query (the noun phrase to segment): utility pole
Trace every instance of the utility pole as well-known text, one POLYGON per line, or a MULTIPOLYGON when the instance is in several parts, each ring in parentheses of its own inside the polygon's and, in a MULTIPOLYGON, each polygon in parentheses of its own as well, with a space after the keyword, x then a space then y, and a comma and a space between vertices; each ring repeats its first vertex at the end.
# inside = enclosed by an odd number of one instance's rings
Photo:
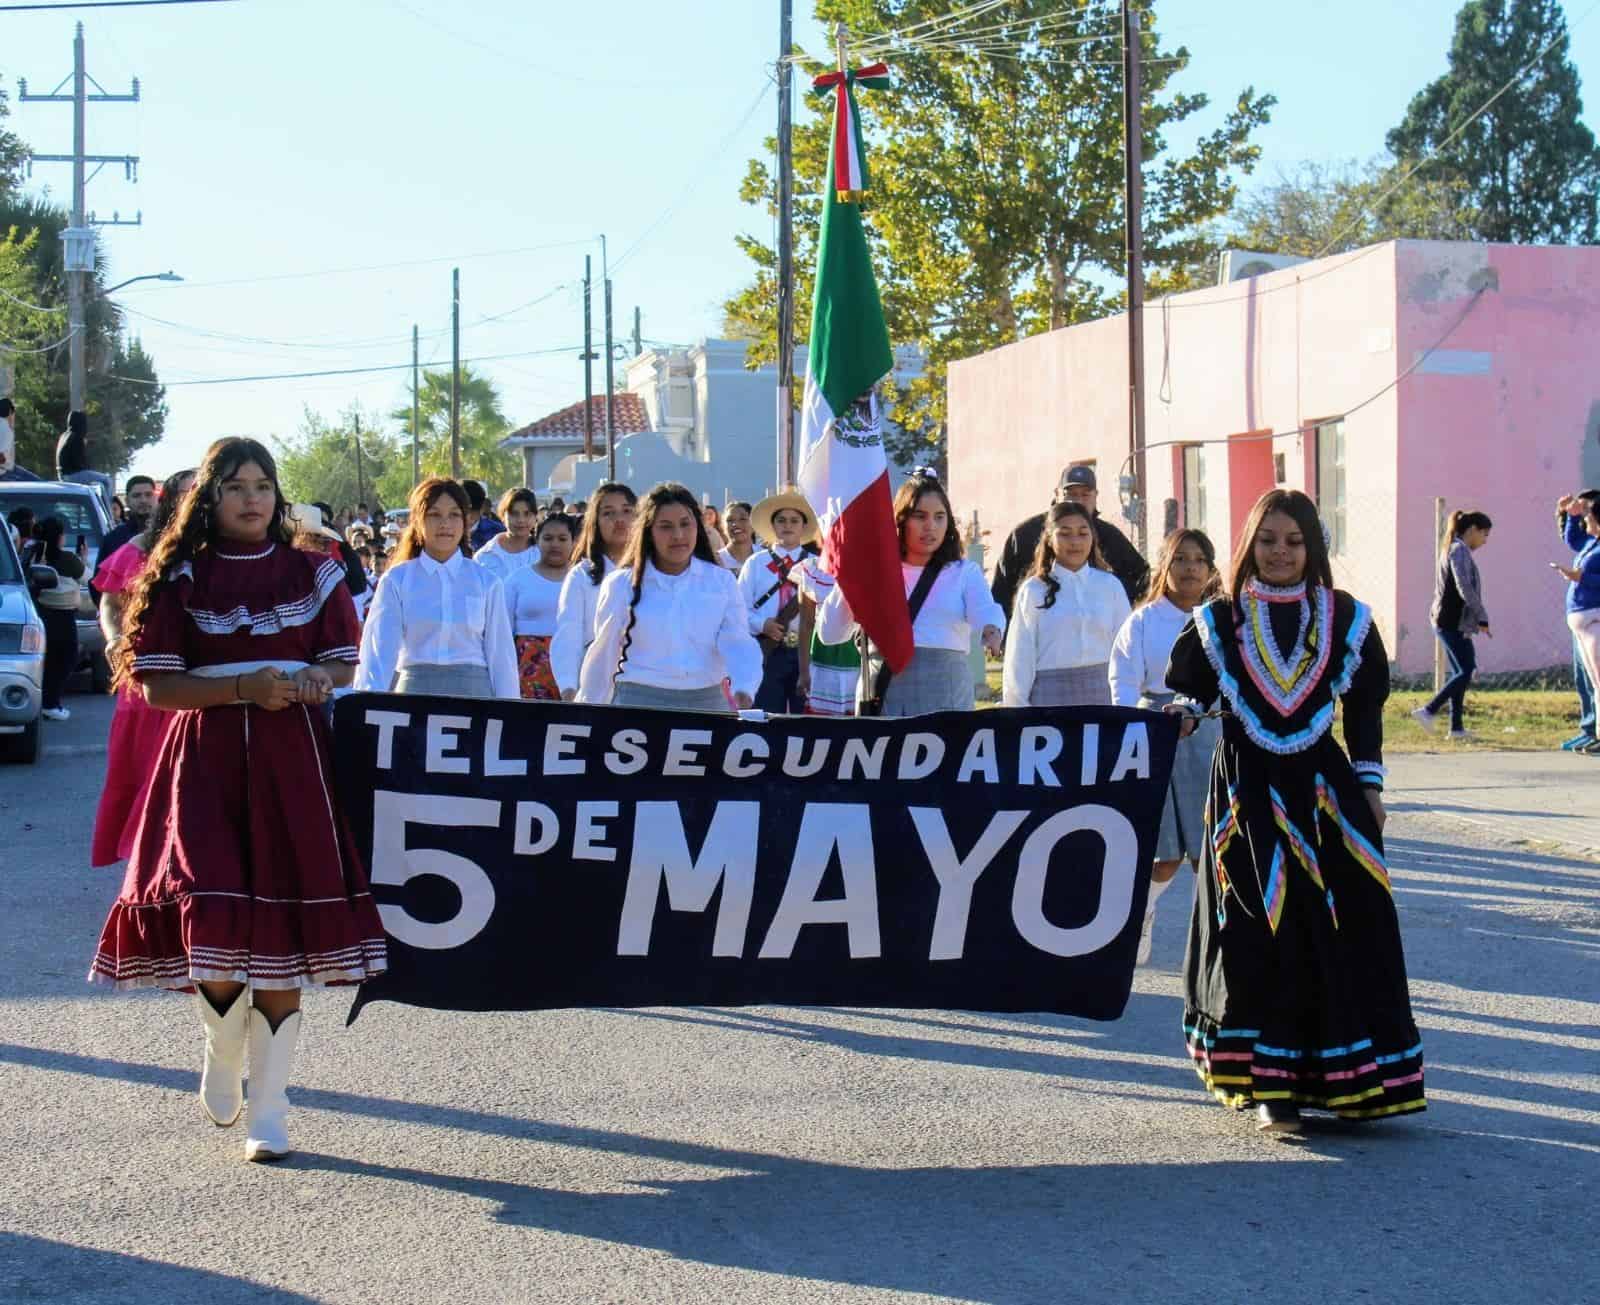
POLYGON ((86 184, 108 163, 121 163, 129 181, 137 182, 138 156, 87 155, 86 150, 86 103, 137 102, 140 97, 140 82, 134 77, 129 95, 109 94, 87 74, 82 22, 76 24, 71 95, 61 93, 68 82, 64 79, 49 95, 30 95, 25 78, 19 81, 19 101, 72 103, 74 112, 72 155, 32 154, 28 163, 29 175, 35 162, 69 163, 74 167, 71 225, 63 234, 69 305, 69 410, 86 411, 86 317, 95 268, 94 225, 142 225, 142 212, 129 222, 116 214, 107 221, 85 213, 86 184), (98 164, 94 173, 86 176, 85 169, 88 163, 98 164), (86 88, 92 83, 97 93, 90 94, 86 88))
POLYGON ((595 357, 592 346, 592 256, 585 255, 584 295, 584 348, 583 352, 584 372, 584 456, 586 460, 594 458, 594 426, 592 402, 593 374, 592 363, 595 357))
POLYGON ((1124 68, 1125 190, 1128 320, 1129 444, 1133 467, 1133 490, 1135 542, 1141 553, 1147 548, 1147 473, 1145 443, 1144 371, 1144 287, 1142 244, 1142 57, 1140 16, 1129 0, 1122 0, 1124 68))
POLYGON ((605 383, 605 428, 608 456, 608 478, 614 481, 616 477, 616 439, 613 397, 614 379, 612 284, 608 277, 604 283, 605 383))
POLYGON ((792 395, 794 366, 793 243, 792 215, 793 199, 792 118, 792 0, 780 0, 780 46, 778 68, 778 237, 778 337, 776 407, 777 453, 777 479, 780 486, 792 484, 796 478, 796 457, 793 399, 792 395))
POLYGON ((642 317, 641 308, 636 305, 634 312, 633 335, 633 356, 638 357, 643 353, 642 341, 642 317))
POLYGON ((362 453, 360 441, 361 437, 361 431, 359 409, 357 408, 353 414, 355 456, 358 484, 357 505, 366 501, 362 453))
POLYGON ((460 320, 459 269, 455 268, 452 275, 452 368, 450 410, 451 475, 453 479, 461 480, 460 431, 460 320))
POLYGON ((412 371, 412 416, 411 421, 413 487, 420 482, 419 417, 419 363, 418 328, 414 323, 412 336, 413 348, 412 371))

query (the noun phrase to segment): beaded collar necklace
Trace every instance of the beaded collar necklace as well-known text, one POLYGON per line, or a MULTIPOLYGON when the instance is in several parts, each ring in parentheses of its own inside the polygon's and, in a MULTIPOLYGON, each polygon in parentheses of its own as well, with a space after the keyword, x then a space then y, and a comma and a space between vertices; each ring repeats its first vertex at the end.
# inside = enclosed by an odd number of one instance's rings
POLYGON ((1247 674, 1262 697, 1286 718, 1300 707, 1321 679, 1330 659, 1331 644, 1332 592, 1321 585, 1310 588, 1304 583, 1288 587, 1271 586, 1254 579, 1245 584, 1240 600, 1242 618, 1238 635, 1247 674), (1269 604, 1297 603, 1300 617, 1297 634, 1286 656, 1281 653, 1269 621, 1269 604))

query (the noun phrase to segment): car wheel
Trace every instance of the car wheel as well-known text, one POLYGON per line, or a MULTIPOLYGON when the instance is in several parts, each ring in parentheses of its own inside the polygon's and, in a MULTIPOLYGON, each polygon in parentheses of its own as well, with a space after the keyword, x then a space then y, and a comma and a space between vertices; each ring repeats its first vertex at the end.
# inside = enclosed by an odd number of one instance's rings
POLYGON ((29 765, 36 763, 42 750, 42 718, 37 717, 19 734, 0 737, 0 758, 11 762, 29 765))
POLYGON ((101 695, 107 694, 110 690, 112 681, 112 674, 105 656, 99 652, 91 656, 90 667, 93 689, 96 694, 101 695))

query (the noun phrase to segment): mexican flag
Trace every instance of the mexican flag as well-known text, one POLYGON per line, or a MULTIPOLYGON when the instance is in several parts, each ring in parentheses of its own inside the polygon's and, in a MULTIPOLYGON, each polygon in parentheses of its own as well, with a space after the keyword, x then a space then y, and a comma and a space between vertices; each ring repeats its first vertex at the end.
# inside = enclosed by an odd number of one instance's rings
POLYGON ((886 85, 886 67, 877 65, 859 72, 833 73, 816 79, 816 85, 836 89, 835 118, 821 228, 798 451, 798 486, 818 511, 823 540, 823 565, 834 575, 860 626, 896 672, 903 670, 912 656, 913 644, 875 386, 893 370, 893 356, 872 267, 858 199, 868 182, 853 92, 855 85, 886 85))

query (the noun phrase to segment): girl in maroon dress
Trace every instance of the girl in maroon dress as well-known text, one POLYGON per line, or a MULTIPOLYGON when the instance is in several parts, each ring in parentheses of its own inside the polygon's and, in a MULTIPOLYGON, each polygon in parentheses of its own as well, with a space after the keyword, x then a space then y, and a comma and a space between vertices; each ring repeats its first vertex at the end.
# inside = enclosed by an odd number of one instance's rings
POLYGON ((148 704, 174 713, 157 761, 121 891, 103 931, 89 977, 123 988, 157 986, 192 992, 206 1031, 200 1103, 215 1125, 230 1126, 241 1114, 244 1049, 251 1055, 246 1159, 275 1160, 289 1154, 286 1088, 300 1021, 302 987, 361 982, 386 968, 384 936, 358 851, 334 800, 328 731, 321 708, 334 689, 351 683, 359 632, 340 562, 292 549, 273 458, 257 441, 229 437, 211 445, 191 493, 155 547, 126 608, 118 680, 139 685, 148 704))

